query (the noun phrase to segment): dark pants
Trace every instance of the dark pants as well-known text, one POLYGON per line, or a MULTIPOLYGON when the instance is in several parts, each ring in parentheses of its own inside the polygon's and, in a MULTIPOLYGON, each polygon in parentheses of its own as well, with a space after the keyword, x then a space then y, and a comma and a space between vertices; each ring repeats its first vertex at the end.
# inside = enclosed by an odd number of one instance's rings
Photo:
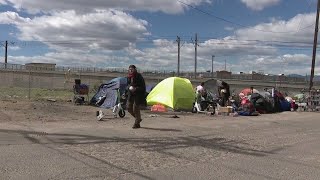
POLYGON ((139 124, 142 121, 140 111, 140 105, 136 104, 135 101, 130 101, 126 102, 128 103, 127 105, 128 111, 135 119, 135 124, 139 124))

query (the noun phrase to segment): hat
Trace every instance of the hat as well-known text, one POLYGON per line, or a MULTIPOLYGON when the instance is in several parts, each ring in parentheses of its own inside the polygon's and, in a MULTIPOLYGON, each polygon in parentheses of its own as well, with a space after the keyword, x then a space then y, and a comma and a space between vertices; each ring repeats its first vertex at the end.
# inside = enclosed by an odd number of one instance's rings
POLYGON ((136 69, 136 66, 134 65, 130 65, 129 68, 133 68, 136 69))

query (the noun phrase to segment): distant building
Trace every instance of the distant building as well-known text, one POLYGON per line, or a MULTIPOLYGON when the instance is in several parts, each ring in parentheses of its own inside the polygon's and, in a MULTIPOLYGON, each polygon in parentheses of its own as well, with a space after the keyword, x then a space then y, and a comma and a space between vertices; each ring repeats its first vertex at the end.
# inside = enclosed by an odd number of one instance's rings
POLYGON ((26 65, 25 63, 26 70, 44 71, 55 71, 55 68, 56 64, 50 63, 27 63, 26 65))
POLYGON ((232 74, 232 79, 247 80, 251 80, 252 79, 252 75, 251 74, 247 74, 243 72, 238 73, 240 74, 232 74))
POLYGON ((217 78, 224 79, 231 79, 232 72, 226 71, 222 70, 224 71, 216 71, 217 78))
POLYGON ((255 73, 253 74, 252 75, 252 80, 264 80, 264 77, 265 75, 259 73, 255 73))

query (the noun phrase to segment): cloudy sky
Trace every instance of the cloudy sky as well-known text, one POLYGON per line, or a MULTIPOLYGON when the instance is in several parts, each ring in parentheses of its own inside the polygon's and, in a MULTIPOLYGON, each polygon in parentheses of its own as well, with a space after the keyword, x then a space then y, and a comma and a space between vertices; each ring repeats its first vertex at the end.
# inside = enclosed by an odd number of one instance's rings
MULTIPOLYGON (((1 61, 4 62, 4 41, 9 41, 9 52, 8 63, 21 64, 33 62, 44 62, 55 63, 59 66, 73 66, 100 67, 104 68, 115 67, 127 68, 129 64, 136 64, 140 69, 177 71, 177 36, 181 37, 181 71, 193 71, 195 54, 195 33, 198 35, 197 72, 211 70, 212 56, 213 54, 214 71, 224 69, 226 64, 226 69, 235 72, 261 71, 271 74, 310 74, 311 59, 316 9, 316 0, 194 0, 69 0, 0 0, 0 25, 1 61)), ((315 74, 320 74, 320 68, 316 68, 315 74)))

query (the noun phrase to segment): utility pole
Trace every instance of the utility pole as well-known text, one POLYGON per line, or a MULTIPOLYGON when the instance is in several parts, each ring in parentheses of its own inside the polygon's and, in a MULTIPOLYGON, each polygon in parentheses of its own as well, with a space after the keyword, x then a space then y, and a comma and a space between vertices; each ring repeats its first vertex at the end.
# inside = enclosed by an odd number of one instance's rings
POLYGON ((8 45, 8 41, 6 41, 5 44, 5 70, 7 67, 7 55, 8 45))
POLYGON ((314 72, 315 64, 316 55, 317 43, 318 31, 319 17, 320 1, 320 0, 318 0, 317 5, 316 23, 315 28, 314 39, 313 50, 312 63, 311 70, 309 89, 310 90, 312 89, 313 85, 314 72))
POLYGON ((225 60, 225 72, 226 70, 226 58, 225 60))
POLYGON ((198 41, 197 32, 195 35, 195 65, 194 74, 196 80, 197 77, 197 51, 198 41))
POLYGON ((214 76, 213 67, 213 63, 215 55, 212 55, 212 71, 211 69, 212 73, 212 79, 214 76))
POLYGON ((176 40, 178 43, 178 57, 177 72, 177 76, 180 76, 180 40, 181 40, 179 36, 177 36, 177 40, 176 40))

